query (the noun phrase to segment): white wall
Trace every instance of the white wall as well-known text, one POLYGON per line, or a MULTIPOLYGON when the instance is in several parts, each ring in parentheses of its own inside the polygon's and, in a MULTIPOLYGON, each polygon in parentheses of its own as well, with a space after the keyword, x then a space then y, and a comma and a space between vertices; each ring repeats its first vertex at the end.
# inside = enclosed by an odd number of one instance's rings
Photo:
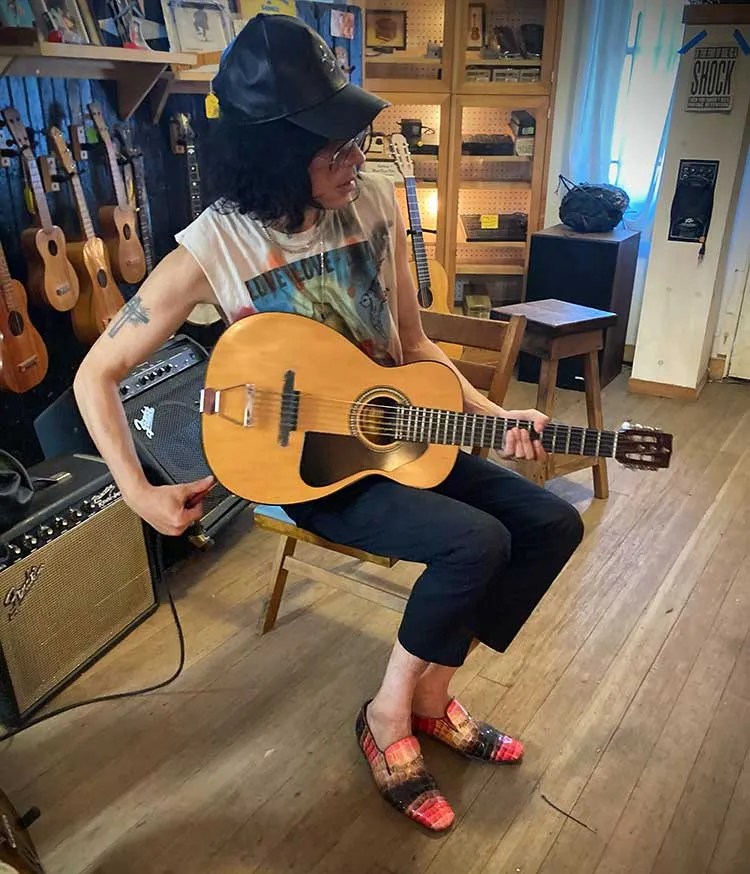
MULTIPOLYGON (((633 379, 668 385, 697 388, 703 380, 711 350, 723 285, 722 266, 728 262, 727 253, 739 183, 737 177, 744 168, 745 130, 750 102, 750 58, 739 52, 734 73, 734 109, 729 113, 694 113, 685 110, 692 80, 693 50, 682 56, 677 79, 674 109, 655 220, 651 251, 640 317, 633 369, 633 379), (668 240, 670 213, 680 159, 718 160, 720 164, 706 254, 702 262, 698 260, 699 245, 668 240)), ((709 35, 702 45, 735 45, 732 26, 707 25, 709 35)), ((685 33, 686 42, 702 30, 704 26, 687 26, 685 33)))

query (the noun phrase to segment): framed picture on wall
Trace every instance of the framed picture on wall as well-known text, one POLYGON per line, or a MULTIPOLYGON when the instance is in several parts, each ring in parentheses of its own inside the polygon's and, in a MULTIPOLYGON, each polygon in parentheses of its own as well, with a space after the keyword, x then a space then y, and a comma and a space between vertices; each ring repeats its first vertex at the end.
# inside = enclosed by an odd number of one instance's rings
POLYGON ((471 50, 477 50, 483 47, 485 40, 485 5, 482 3, 469 3, 469 19, 467 39, 467 48, 471 50))
POLYGON ((387 52, 406 49, 406 37, 407 15, 405 11, 383 10, 367 10, 365 28, 365 47, 368 48, 387 52))
POLYGON ((0 27, 5 28, 35 28, 35 23, 34 13, 30 4, 29 0, 0 0, 0 27))
POLYGON ((162 0, 165 23, 172 51, 195 52, 208 52, 223 51, 234 36, 226 5, 218 0, 162 0))
MULTIPOLYGON (((49 42, 80 44, 90 44, 95 41, 95 35, 89 32, 77 0, 30 0, 33 9, 43 38, 49 42)), ((87 0, 79 0, 81 4, 87 0)))

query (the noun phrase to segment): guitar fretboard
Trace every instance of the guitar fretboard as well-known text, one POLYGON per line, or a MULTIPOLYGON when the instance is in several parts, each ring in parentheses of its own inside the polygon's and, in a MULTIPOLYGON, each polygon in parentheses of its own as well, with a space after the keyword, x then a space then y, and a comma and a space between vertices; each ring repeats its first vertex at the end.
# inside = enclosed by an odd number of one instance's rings
POLYGON ((24 162, 34 196, 38 215, 43 229, 48 231, 52 228, 53 224, 51 215, 36 161, 33 152, 29 149, 24 149, 23 154, 24 162))
POLYGON ((151 217, 145 182, 145 170, 143 156, 131 158, 138 208, 138 218, 141 240, 145 258, 147 274, 151 272, 154 266, 153 243, 151 228, 151 217))
POLYGON ((12 312, 18 309, 13 290, 12 280, 4 251, 0 243, 0 289, 2 293, 0 296, 8 311, 12 312))
POLYGON ((107 150, 108 160, 118 207, 124 210, 128 208, 128 203, 126 191, 114 147, 109 134, 102 131, 100 134, 107 150))
MULTIPOLYGON (((392 413, 396 440, 501 449, 507 432, 515 428, 530 429, 534 426, 528 421, 410 406, 399 406, 392 413)), ((541 436, 541 444, 547 452, 599 457, 616 457, 618 432, 550 423, 544 429, 541 436)))
POLYGON ((80 219, 86 239, 90 239, 96 236, 86 202, 85 196, 78 173, 76 172, 71 175, 71 182, 73 189, 80 219))
POLYGON ((202 213, 202 199, 200 185, 200 175, 196 149, 195 144, 191 142, 186 147, 191 215, 192 219, 196 219, 202 213))
POLYGON ((420 288, 420 297, 429 292, 430 276, 425 247, 418 200, 416 181, 414 177, 404 177, 406 199, 412 238, 412 244, 418 281, 420 288))

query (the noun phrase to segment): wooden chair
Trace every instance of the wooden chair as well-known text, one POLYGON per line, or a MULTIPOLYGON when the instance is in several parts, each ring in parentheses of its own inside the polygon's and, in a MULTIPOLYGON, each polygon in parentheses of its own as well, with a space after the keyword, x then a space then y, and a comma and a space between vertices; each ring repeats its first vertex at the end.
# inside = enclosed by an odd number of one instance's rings
MULTIPOLYGON (((295 557, 297 542, 305 542, 371 564, 389 568, 397 564, 397 559, 374 554, 328 541, 298 526, 279 506, 260 505, 254 508, 255 523, 258 527, 278 533, 281 537, 272 570, 268 593, 260 619, 261 633, 266 633, 274 627, 289 572, 297 572, 311 579, 325 583, 402 613, 408 597, 401 587, 381 579, 371 582, 324 568, 295 557)), ((493 321, 422 310, 421 318, 426 333, 433 340, 497 353, 495 365, 459 360, 454 362, 464 376, 495 403, 502 404, 511 379, 523 337, 526 321, 523 316, 515 316, 506 321, 493 321)), ((489 450, 475 448, 472 453, 485 456, 489 450)))

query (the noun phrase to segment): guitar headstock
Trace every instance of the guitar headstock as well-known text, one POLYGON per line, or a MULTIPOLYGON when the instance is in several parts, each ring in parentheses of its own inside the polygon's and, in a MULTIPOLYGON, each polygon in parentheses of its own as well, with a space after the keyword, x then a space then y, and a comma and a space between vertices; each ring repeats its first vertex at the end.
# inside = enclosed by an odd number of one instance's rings
POLYGON ((673 435, 664 432, 651 427, 625 422, 618 432, 615 456, 618 462, 631 469, 650 470, 665 469, 669 467, 672 454, 673 435))
POLYGON ((179 112, 175 114, 174 118, 179 136, 183 140, 186 145, 194 142, 195 138, 195 134, 191 124, 191 118, 189 114, 183 112, 179 112))
POLYGON ((59 128, 55 126, 51 126, 48 131, 48 135, 52 145, 56 152, 66 172, 72 176, 76 174, 77 170, 73 156, 63 135, 59 128))
POLYGON ((119 124, 114 127, 115 134, 119 142, 121 153, 125 159, 130 160, 141 157, 142 153, 139 147, 135 144, 131 130, 129 126, 125 124, 119 124))
POLYGON ((109 130, 97 102, 92 102, 88 104, 88 110, 101 140, 106 144, 110 140, 109 130))
POLYGON ((392 156, 399 170, 405 179, 414 177, 414 167, 408 143, 403 134, 392 134, 389 139, 389 148, 392 156))
POLYGON ((27 149, 31 150, 31 144, 27 129, 23 123, 17 110, 14 107, 10 106, 5 108, 0 112, 16 145, 22 152, 27 149))

